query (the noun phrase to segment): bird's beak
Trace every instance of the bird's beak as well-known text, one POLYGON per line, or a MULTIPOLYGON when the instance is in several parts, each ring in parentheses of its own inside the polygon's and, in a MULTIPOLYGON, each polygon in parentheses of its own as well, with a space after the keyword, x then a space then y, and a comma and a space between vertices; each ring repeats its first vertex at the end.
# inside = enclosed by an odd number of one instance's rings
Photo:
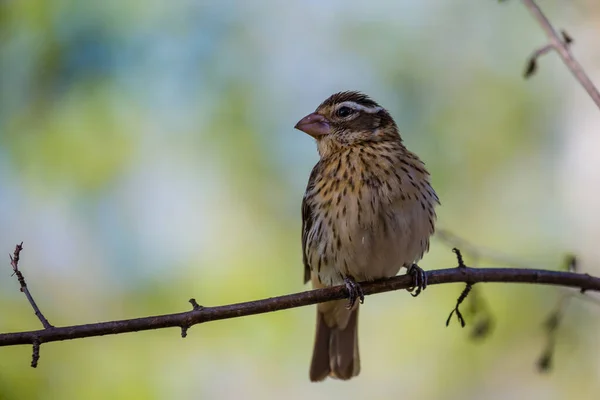
POLYGON ((317 139, 329 133, 330 129, 329 121, 323 116, 319 114, 315 113, 311 113, 303 118, 295 125, 295 129, 302 131, 313 137, 317 139))

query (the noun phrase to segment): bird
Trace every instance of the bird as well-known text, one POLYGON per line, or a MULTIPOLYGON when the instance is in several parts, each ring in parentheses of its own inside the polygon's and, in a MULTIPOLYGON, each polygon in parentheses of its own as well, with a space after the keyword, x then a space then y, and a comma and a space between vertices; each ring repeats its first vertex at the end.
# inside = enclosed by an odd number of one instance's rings
POLYGON ((359 283, 395 276, 404 267, 414 278, 414 287, 409 289, 415 297, 426 287, 426 275, 417 263, 429 249, 429 238, 434 233, 436 217, 435 207, 441 203, 430 182, 430 175, 419 158, 405 147, 397 125, 389 112, 368 96, 358 91, 344 91, 332 95, 296 124, 295 128, 313 137, 316 141, 319 158, 310 175, 302 203, 302 256, 304 267, 304 283, 311 281, 314 288, 345 285, 348 292, 348 300, 338 300, 318 304, 315 339, 309 374, 310 381, 321 381, 328 377, 347 381, 360 373, 360 360, 358 344, 358 308, 365 298, 359 283))

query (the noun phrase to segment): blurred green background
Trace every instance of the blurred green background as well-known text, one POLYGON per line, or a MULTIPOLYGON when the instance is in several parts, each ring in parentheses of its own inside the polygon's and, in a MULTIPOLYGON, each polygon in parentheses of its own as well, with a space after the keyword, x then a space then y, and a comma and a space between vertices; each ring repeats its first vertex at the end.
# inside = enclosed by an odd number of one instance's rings
MULTIPOLYGON (((557 269, 566 251, 578 253, 584 271, 600 275, 600 157, 600 113, 555 54, 545 56, 534 79, 525 82, 521 77, 528 55, 546 39, 520 3, 470 0, 307 1, 132 1, 0 0, 0 252, 6 256, 0 276, 0 332, 38 329, 40 325, 11 273, 8 256, 17 242, 24 241, 21 267, 40 306, 52 323, 59 326, 185 311, 192 296, 202 305, 219 305, 302 291, 299 207, 308 176, 318 157, 313 140, 292 127, 334 91, 363 90, 391 111, 409 148, 425 159, 442 202, 438 225, 475 243, 507 253, 533 266, 557 269)), ((194 326, 183 341, 177 328, 43 345, 38 369, 30 368, 31 347, 0 347, 0 399, 170 399, 265 398, 305 399, 400 398, 409 399, 596 398, 600 388, 600 309, 574 300, 560 329, 552 373, 540 375, 535 364, 546 342, 542 323, 562 293, 557 288, 492 284, 479 287, 494 317, 494 331, 484 340, 469 340, 469 327, 443 326, 462 285, 432 287, 415 300, 404 291, 368 297, 361 313, 360 334, 363 373, 351 382, 308 383, 308 371, 314 332, 314 306, 194 326)), ((600 4, 594 0, 563 1, 539 1, 554 22, 575 37, 574 52, 595 81, 600 83, 600 4)), ((420 264, 427 270, 457 265, 448 246, 434 238, 431 251, 420 264)))

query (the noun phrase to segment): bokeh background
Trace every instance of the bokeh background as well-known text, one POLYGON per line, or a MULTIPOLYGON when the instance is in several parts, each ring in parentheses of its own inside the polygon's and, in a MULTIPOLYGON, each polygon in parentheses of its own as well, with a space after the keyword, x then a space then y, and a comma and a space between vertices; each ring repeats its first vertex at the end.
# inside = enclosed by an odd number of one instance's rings
MULTIPOLYGON (((534 79, 522 80, 526 57, 546 39, 520 2, 420 0, 358 1, 132 1, 2 0, 0 4, 0 253, 5 256, 0 274, 0 332, 38 329, 40 325, 11 273, 8 256, 17 242, 24 241, 21 266, 37 301, 53 325, 68 325, 185 311, 192 296, 202 305, 219 305, 303 291, 300 243, 300 205, 307 178, 317 156, 314 141, 292 126, 333 92, 350 89, 363 90, 389 109, 398 123, 407 146, 425 159, 442 202, 438 225, 476 244, 505 253, 531 266, 559 269, 567 251, 579 255, 581 270, 600 275, 600 130, 600 113, 555 54, 545 56, 534 79)), ((351 382, 308 383, 308 371, 314 332, 314 306, 194 326, 185 340, 175 328, 43 345, 38 369, 30 368, 30 346, 0 348, 0 399, 177 399, 256 398, 263 399, 400 398, 409 399, 596 398, 600 388, 600 310, 587 302, 572 300, 560 328, 552 371, 542 375, 535 367, 546 341, 542 323, 561 296, 561 289, 534 286, 489 284, 479 288, 494 319, 492 332, 483 340, 470 340, 471 319, 463 330, 456 322, 443 326, 462 285, 432 287, 415 300, 404 291, 368 297, 361 313, 360 340, 363 373, 351 382)), ((558 1, 539 1, 558 28, 566 28, 575 39, 573 51, 595 82, 600 83, 600 5, 596 0, 558 1)), ((428 270, 457 265, 449 247, 436 238, 421 265, 428 270)))

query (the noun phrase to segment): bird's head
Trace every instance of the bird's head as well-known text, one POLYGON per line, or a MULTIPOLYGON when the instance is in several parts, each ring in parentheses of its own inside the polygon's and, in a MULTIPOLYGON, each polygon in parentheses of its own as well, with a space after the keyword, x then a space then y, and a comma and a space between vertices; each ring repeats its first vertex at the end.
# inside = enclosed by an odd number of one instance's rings
POLYGON ((316 139, 319 151, 322 157, 346 147, 388 140, 401 141, 395 122, 386 110, 364 94, 354 91, 346 91, 332 95, 317 107, 316 111, 306 116, 297 123, 295 127, 316 139))

